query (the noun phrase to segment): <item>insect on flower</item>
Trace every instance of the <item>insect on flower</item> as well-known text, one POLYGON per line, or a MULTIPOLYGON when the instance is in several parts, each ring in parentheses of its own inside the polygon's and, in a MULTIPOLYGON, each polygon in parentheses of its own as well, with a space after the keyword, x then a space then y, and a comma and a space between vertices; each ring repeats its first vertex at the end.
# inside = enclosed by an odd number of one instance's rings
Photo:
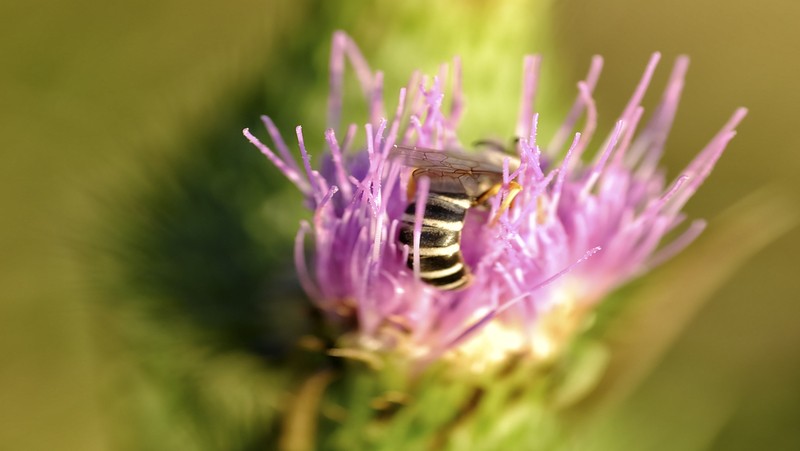
MULTIPOLYGON (((471 155, 456 150, 446 151, 396 145, 390 158, 396 158, 413 169, 408 187, 408 198, 413 199, 417 179, 426 176, 429 180, 429 191, 425 203, 418 205, 416 201, 411 201, 405 211, 400 228, 399 241, 412 249, 407 258, 407 266, 417 272, 422 280, 443 290, 453 290, 466 287, 470 283, 471 274, 463 259, 460 249, 461 235, 468 209, 485 205, 488 199, 498 194, 504 185, 504 167, 506 181, 508 177, 508 170, 516 170, 520 165, 519 159, 491 148, 484 153, 471 155)), ((507 182, 509 190, 496 217, 509 206, 521 187, 516 181, 507 182)))
POLYGON ((647 117, 642 103, 661 55, 654 53, 610 132, 597 140, 598 112, 592 95, 602 70, 603 58, 594 57, 568 114, 560 124, 545 116, 544 127, 552 127, 552 139, 541 142, 535 103, 540 58, 534 55, 524 58, 519 115, 514 130, 499 131, 517 136, 512 157, 498 145, 485 145, 471 154, 462 144, 457 128, 464 112, 460 59, 442 67, 434 78, 414 73, 406 86, 400 90, 394 111, 386 111, 382 71, 372 71, 352 39, 341 31, 333 37, 328 124, 315 166, 300 126, 295 131, 302 161, 297 161, 270 117, 262 117, 276 151, 245 130, 243 134, 301 190, 314 215, 302 223, 295 241, 295 259, 299 280, 316 305, 333 321, 351 328, 338 346, 370 353, 392 351, 424 366, 440 358, 452 358, 477 371, 521 353, 542 361, 556 357, 573 334, 590 320, 592 308, 615 289, 677 254, 700 234, 705 224, 702 220, 686 221, 683 207, 709 175, 747 111, 739 108, 677 177, 670 182, 659 163, 676 113, 688 64, 687 57, 678 57, 657 105, 647 117), (345 63, 349 62, 362 86, 370 110, 360 134, 358 124, 341 125, 345 63))

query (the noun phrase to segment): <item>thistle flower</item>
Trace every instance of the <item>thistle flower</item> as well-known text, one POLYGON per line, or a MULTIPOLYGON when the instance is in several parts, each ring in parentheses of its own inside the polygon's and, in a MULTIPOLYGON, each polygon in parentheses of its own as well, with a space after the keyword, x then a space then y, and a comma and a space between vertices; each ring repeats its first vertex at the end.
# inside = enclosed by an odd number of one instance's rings
POLYGON ((460 290, 444 290, 420 280, 418 264, 408 268, 407 260, 418 255, 422 208, 416 208, 413 246, 403 244, 397 239, 408 204, 425 205, 430 193, 430 180, 421 177, 414 193, 407 193, 411 170, 405 162, 392 157, 395 146, 444 150, 465 150, 456 130, 464 109, 459 59, 454 59, 450 106, 445 106, 445 85, 450 67, 446 64, 432 79, 414 74, 406 88, 401 89, 394 115, 385 120, 382 73, 372 71, 351 39, 340 31, 334 35, 332 46, 328 129, 324 135, 327 148, 315 170, 300 126, 295 129, 303 162, 298 164, 271 119, 262 117, 277 153, 244 129, 244 134, 301 190, 314 213, 312 221, 302 223, 296 239, 296 266, 302 286, 319 308, 335 321, 357 325, 342 346, 369 355, 388 353, 424 365, 442 357, 464 362, 475 371, 519 353, 534 359, 552 359, 584 321, 584 314, 613 290, 671 257, 695 239, 705 226, 699 219, 685 226, 681 208, 705 180, 747 111, 740 108, 675 181, 668 183, 658 165, 678 104, 688 60, 678 57, 660 102, 645 125, 640 124, 644 111, 641 102, 660 57, 655 53, 611 132, 602 140, 594 139, 597 114, 592 94, 602 69, 602 59, 595 56, 568 115, 548 144, 537 142, 538 115, 534 107, 539 57, 525 57, 521 104, 516 128, 518 165, 504 160, 500 191, 488 200, 485 211, 475 208, 468 211, 459 243, 463 261, 472 273, 472 284, 460 290), (363 128, 365 144, 356 148, 357 125, 339 129, 345 61, 351 63, 367 99, 369 118, 363 128), (303 248, 310 234, 313 241, 313 259, 308 262, 303 248), (683 227, 677 238, 662 244, 665 234, 683 227), (512 186, 522 187, 511 203, 512 186), (585 115, 584 127, 576 132, 577 122, 585 115), (593 158, 586 157, 591 145, 595 150, 593 158))

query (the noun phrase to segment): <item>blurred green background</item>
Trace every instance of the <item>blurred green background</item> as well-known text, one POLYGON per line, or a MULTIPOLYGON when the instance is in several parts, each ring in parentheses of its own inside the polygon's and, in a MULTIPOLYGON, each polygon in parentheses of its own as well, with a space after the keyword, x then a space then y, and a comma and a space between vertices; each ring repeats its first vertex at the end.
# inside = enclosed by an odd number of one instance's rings
MULTIPOLYGON (((669 73, 663 65, 682 52, 693 58, 683 100, 663 163, 675 175, 741 104, 751 111, 711 178, 686 209, 691 216, 711 219, 707 235, 716 232, 714 220, 743 198, 766 187, 786 198, 787 210, 796 206, 800 191, 798 138, 791 134, 797 118, 800 35, 800 3, 780 0, 768 3, 703 1, 565 0, 543 9, 521 1, 498 3, 478 1, 426 4, 417 0, 400 6, 312 1, 243 0, 217 4, 178 0, 109 2, 82 0, 72 2, 5 2, 0 5, 0 124, 5 150, 0 175, 2 261, 0 315, 0 449, 113 450, 136 425, 121 425, 117 395, 129 391, 118 374, 128 372, 133 350, 116 344, 118 324, 136 320, 107 298, 108 263, 102 256, 119 225, 136 222, 147 210, 135 208, 138 194, 165 176, 172 164, 191 155, 192 145, 211 128, 229 123, 232 139, 258 118, 239 119, 243 110, 273 114, 288 138, 293 126, 303 122, 307 135, 322 131, 330 33, 340 27, 353 35, 374 67, 386 69, 389 94, 416 68, 431 69, 457 52, 463 57, 469 106, 466 135, 512 134, 522 53, 540 51, 545 55, 544 105, 570 98, 593 53, 605 55, 606 65, 596 92, 602 124, 607 127, 626 101, 651 51, 660 50, 665 56, 657 83, 669 73), (250 92, 264 92, 269 104, 246 98, 250 92)), ((800 232, 795 228, 752 256, 700 310, 608 428, 624 438, 614 449, 800 449, 800 280, 796 258, 800 253, 800 232), (682 442, 700 419, 707 435, 682 442)), ((281 237, 293 230, 300 215, 293 206, 273 222, 281 237)), ((709 266, 727 264, 711 255, 705 259, 709 266)), ((287 257, 288 249, 277 246, 275 259, 287 257)), ((285 188, 265 184, 261 188, 281 194, 285 188)), ((278 177, 266 164, 253 169, 278 177)))

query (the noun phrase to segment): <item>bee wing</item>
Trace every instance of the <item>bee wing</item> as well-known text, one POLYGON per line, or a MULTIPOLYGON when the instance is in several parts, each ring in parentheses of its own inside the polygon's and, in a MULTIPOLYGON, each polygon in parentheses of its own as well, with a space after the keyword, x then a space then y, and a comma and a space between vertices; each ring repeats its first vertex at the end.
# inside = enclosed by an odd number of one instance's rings
POLYGON ((456 150, 441 150, 395 145, 390 157, 399 160, 406 166, 417 168, 420 172, 453 173, 464 175, 472 174, 477 176, 483 174, 503 174, 503 162, 504 158, 509 158, 509 170, 514 171, 520 164, 519 158, 497 151, 470 154, 456 150))
POLYGON ((398 159, 405 165, 414 169, 413 177, 427 176, 432 180, 432 187, 441 192, 462 192, 474 198, 479 196, 496 184, 502 182, 503 162, 505 158, 509 158, 509 170, 514 170, 520 165, 519 160, 501 152, 489 152, 470 154, 455 150, 441 150, 402 146, 396 145, 391 153, 390 158, 398 159))

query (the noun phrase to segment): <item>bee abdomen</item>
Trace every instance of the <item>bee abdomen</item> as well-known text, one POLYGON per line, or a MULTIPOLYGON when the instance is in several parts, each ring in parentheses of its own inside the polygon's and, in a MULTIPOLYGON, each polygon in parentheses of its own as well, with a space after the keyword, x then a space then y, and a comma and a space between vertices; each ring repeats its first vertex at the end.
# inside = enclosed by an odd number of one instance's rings
MULTIPOLYGON (((463 261, 459 251, 453 254, 442 256, 420 257, 420 275, 423 281, 443 289, 455 289, 465 285, 469 282, 469 272, 463 261)), ((408 266, 413 266, 413 260, 409 256, 408 266)))
MULTIPOLYGON (((467 210, 471 204, 467 195, 429 193, 422 221, 419 252, 420 260, 420 276, 425 282, 446 290, 459 288, 469 283, 469 271, 463 261, 460 250, 460 236, 467 210)), ((412 202, 406 209, 400 229, 399 241, 410 246, 412 250, 408 258, 407 266, 413 269, 413 237, 416 203, 412 202)))

